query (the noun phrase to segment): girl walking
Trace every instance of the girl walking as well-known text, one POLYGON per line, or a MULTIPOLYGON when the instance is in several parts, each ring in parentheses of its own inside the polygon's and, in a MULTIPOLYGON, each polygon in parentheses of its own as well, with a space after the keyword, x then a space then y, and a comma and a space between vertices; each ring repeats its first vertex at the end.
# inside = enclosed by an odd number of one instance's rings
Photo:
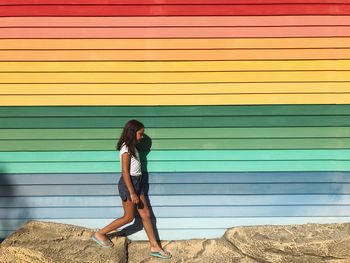
POLYGON ((113 243, 107 238, 106 234, 122 226, 131 222, 134 218, 135 206, 136 206, 142 220, 143 226, 150 242, 150 255, 166 259, 171 258, 171 254, 161 248, 156 239, 150 217, 150 210, 143 191, 141 181, 141 165, 139 153, 136 147, 137 144, 142 140, 144 132, 144 125, 140 122, 136 120, 130 120, 125 125, 117 145, 119 152, 122 169, 122 175, 119 181, 118 186, 119 193, 121 198, 124 211, 124 215, 93 234, 92 239, 101 246, 109 248, 113 246, 113 243))

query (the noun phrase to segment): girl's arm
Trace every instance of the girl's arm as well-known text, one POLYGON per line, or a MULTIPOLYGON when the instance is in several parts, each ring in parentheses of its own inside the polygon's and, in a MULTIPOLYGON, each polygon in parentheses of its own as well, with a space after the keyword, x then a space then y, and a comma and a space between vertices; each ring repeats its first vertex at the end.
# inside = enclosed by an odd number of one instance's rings
POLYGON ((131 181, 130 174, 130 159, 131 159, 129 154, 125 152, 125 153, 122 154, 122 175, 125 183, 129 191, 131 199, 132 199, 131 201, 135 204, 139 203, 139 199, 135 192, 134 186, 133 185, 131 181))

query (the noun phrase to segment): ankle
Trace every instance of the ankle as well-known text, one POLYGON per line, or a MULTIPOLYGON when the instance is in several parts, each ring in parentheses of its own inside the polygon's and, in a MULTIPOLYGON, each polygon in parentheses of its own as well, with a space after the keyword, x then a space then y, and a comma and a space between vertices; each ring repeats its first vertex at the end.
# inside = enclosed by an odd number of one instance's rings
POLYGON ((100 230, 99 230, 95 232, 96 234, 101 235, 105 235, 105 233, 100 230))
POLYGON ((151 244, 150 249, 152 252, 156 252, 162 249, 159 245, 152 245, 151 244))

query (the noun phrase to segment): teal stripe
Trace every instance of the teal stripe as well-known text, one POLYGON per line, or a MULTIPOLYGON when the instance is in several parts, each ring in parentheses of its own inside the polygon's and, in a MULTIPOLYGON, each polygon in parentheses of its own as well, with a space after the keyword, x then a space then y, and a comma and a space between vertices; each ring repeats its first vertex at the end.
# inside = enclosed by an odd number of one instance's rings
MULTIPOLYGON (((350 172, 177 172, 154 173, 153 172, 143 174, 143 181, 147 183, 156 184, 177 184, 198 183, 202 184, 231 183, 249 183, 253 184, 258 183, 342 183, 350 183, 350 172)), ((0 174, 0 185, 6 185, 10 188, 16 185, 24 185, 28 184, 33 185, 63 185, 61 184, 70 185, 102 185, 115 184, 122 174, 118 173, 92 173, 87 173, 28 173, 8 174, 4 173, 0 174)))
MULTIPOLYGON (((350 148, 350 138, 293 138, 286 138, 284 139, 186 139, 188 140, 180 139, 151 140, 152 150, 173 150, 177 149, 182 150, 186 149, 191 150, 201 149, 205 150, 210 149, 291 149, 345 149, 350 148)), ((27 140, 23 141, 15 140, 2 141, 0 145, 0 151, 41 151, 45 150, 52 151, 106 151, 104 150, 110 151, 116 148, 117 140, 27 140)))
MULTIPOLYGON (((145 158, 149 161, 172 161, 195 160, 200 160, 215 161, 220 160, 224 161, 247 160, 350 160, 350 150, 346 149, 330 149, 328 150, 152 150, 145 158)), ((0 161, 4 163, 9 162, 62 162, 67 161, 71 162, 80 161, 103 161, 107 162, 111 161, 115 162, 119 162, 119 152, 115 151, 76 151, 72 152, 64 151, 58 152, 47 151, 43 152, 0 152, 0 161)))
MULTIPOLYGON (((310 161, 301 160, 297 161, 156 161, 148 162, 147 167, 147 172, 225 172, 230 171, 235 172, 280 171, 350 171, 350 162, 341 160, 337 161, 310 161)), ((64 173, 113 172, 120 172, 120 164, 116 162, 49 162, 43 163, 39 162, 33 163, 7 163, 0 168, 5 173, 64 173)))

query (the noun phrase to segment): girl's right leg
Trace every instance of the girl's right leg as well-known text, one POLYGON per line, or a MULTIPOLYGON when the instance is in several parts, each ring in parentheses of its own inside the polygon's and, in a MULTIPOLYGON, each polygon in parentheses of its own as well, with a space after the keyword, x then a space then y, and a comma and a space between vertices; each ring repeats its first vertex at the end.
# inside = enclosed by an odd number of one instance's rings
POLYGON ((122 201, 123 208, 124 210, 124 216, 113 221, 109 224, 95 233, 96 238, 107 243, 108 239, 106 236, 106 234, 126 224, 131 222, 134 218, 135 205, 130 200, 126 199, 126 201, 122 201))

